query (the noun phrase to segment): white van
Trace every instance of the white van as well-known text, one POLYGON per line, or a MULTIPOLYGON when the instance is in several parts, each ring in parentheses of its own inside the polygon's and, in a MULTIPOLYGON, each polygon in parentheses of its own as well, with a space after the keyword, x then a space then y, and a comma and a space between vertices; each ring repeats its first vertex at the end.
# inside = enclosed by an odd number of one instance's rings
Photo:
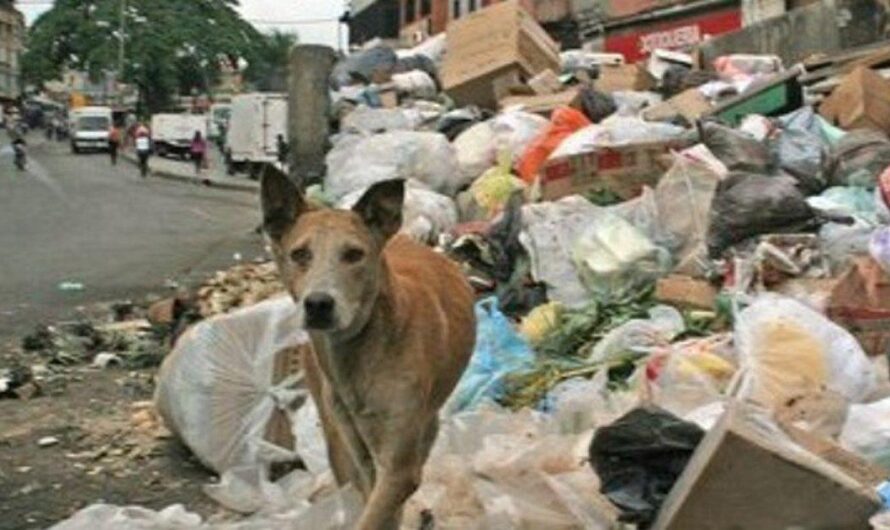
POLYGON ((228 174, 246 170, 254 177, 258 177, 263 163, 276 163, 278 152, 277 136, 281 135, 287 140, 287 95, 280 93, 252 93, 233 97, 231 105, 231 113, 226 136, 225 151, 228 174))
POLYGON ((152 141, 155 153, 160 156, 174 155, 186 158, 190 155, 190 146, 196 132, 200 132, 203 138, 207 139, 207 115, 201 115, 168 113, 152 115, 151 126, 152 141))
POLYGON ((95 107, 80 107, 69 111, 69 125, 71 148, 72 152, 76 154, 88 150, 108 151, 109 145, 109 130, 112 124, 112 109, 108 107, 93 106, 95 107))

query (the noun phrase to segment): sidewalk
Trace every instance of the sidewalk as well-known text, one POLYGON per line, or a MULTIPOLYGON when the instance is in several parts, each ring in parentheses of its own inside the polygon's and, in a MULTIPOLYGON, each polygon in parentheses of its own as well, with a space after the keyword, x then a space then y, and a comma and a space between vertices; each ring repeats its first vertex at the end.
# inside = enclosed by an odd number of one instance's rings
MULTIPOLYGON (((226 175, 225 168, 221 155, 214 149, 210 150, 209 168, 203 170, 200 176, 195 176, 194 165, 189 161, 165 158, 154 155, 149 159, 149 167, 151 176, 192 183, 201 185, 254 193, 259 191, 259 182, 250 179, 243 175, 237 176, 226 175)), ((134 151, 130 149, 121 151, 121 157, 135 165, 139 163, 134 151)))

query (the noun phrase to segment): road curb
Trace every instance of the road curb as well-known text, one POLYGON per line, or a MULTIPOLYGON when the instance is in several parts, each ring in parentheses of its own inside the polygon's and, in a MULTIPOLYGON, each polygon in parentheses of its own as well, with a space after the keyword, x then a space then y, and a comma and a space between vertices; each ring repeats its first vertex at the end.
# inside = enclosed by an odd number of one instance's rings
MULTIPOLYGON (((210 187, 221 189, 236 191, 255 193, 259 192, 259 185, 250 181, 242 183, 221 181, 218 179, 197 177, 179 174, 167 171, 159 171, 154 169, 150 169, 150 175, 156 177, 210 187)), ((121 157, 137 167, 139 161, 131 154, 122 152, 121 157)))

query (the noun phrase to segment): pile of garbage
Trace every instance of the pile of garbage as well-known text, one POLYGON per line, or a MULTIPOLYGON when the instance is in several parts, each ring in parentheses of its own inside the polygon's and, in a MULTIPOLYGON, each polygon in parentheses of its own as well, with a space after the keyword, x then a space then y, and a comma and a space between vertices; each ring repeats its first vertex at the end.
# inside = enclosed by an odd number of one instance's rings
MULTIPOLYGON (((406 505, 405 528, 491 528, 611 528, 620 521, 641 528, 868 528, 886 528, 890 442, 890 126, 876 111, 890 86, 875 70, 852 69, 819 108, 806 105, 798 79, 803 71, 772 56, 730 55, 703 66, 684 53, 655 51, 646 64, 613 64, 581 50, 560 53, 540 27, 527 21, 514 28, 517 2, 503 2, 451 23, 447 32, 414 49, 397 51, 375 42, 338 63, 331 81, 340 128, 332 137, 325 181, 309 193, 335 207, 348 208, 375 182, 401 177, 408 182, 403 231, 459 261, 477 292, 478 343, 470 364, 443 413, 443 426, 419 489, 406 505), (495 49, 496 59, 477 52, 495 49)), ((201 298, 204 321, 185 332, 161 369, 156 404, 168 425, 204 463, 224 477, 207 494, 248 518, 218 528, 251 528, 271 521, 309 528, 348 528, 358 512, 355 491, 333 487, 316 412, 303 383, 296 354, 308 339, 293 324, 292 302, 281 296, 271 264, 246 274, 224 275, 201 298)), ((180 508, 134 512, 103 505, 86 509, 57 528, 78 529, 125 517, 151 524, 199 524, 200 518, 180 508)))

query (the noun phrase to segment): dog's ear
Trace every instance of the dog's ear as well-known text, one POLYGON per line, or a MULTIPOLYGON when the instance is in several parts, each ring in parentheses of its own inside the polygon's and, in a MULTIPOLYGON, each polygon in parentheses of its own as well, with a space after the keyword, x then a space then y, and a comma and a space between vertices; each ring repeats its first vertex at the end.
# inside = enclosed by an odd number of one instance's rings
POLYGON ((354 207, 353 211, 359 215, 378 241, 382 243, 386 241, 396 233, 401 227, 405 188, 404 180, 396 179, 379 182, 373 185, 368 189, 354 207))
POLYGON ((296 221, 299 216, 306 211, 307 207, 305 200, 294 183, 281 171, 270 164, 266 166, 261 183, 261 203, 263 219, 263 228, 273 241, 278 241, 296 221))

